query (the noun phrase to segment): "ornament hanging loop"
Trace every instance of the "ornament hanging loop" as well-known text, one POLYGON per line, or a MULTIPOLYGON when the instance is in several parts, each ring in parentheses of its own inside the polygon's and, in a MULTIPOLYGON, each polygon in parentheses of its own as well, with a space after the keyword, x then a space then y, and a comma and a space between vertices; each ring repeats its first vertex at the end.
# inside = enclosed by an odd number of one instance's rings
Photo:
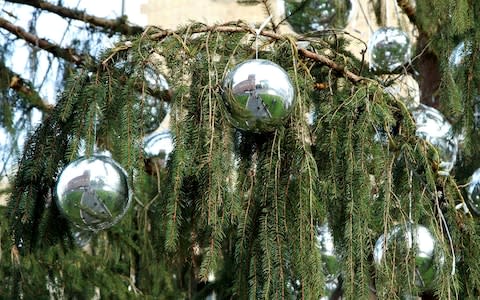
POLYGON ((258 59, 258 52, 259 52, 258 48, 258 44, 259 36, 262 31, 268 23, 272 18, 272 15, 270 15, 267 19, 266 18, 262 24, 261 24, 259 28, 255 30, 256 35, 255 38, 255 59, 258 59))

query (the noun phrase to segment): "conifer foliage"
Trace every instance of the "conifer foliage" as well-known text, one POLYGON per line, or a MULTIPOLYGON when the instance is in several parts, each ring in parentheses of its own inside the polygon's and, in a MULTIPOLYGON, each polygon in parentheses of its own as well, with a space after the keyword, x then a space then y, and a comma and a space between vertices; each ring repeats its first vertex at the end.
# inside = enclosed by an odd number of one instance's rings
POLYGON ((24 147, 0 228, 1 239, 0 297, 89 299, 95 297, 107 298, 202 299, 214 293, 218 299, 260 299, 295 298, 317 299, 325 295, 325 259, 319 251, 317 237, 319 227, 327 222, 332 231, 339 270, 338 287, 332 297, 336 299, 401 299, 414 295, 430 299, 464 299, 480 297, 479 218, 456 208, 466 202, 464 188, 479 163, 480 135, 473 116, 480 91, 479 63, 480 25, 474 22, 480 11, 480 1, 417 0, 415 11, 407 1, 397 1, 418 30, 417 57, 400 72, 411 72, 420 80, 422 91, 432 87, 426 75, 434 73, 441 78, 435 93, 437 106, 465 138, 460 158, 449 176, 439 175, 439 153, 434 146, 417 136, 415 122, 405 103, 384 91, 388 81, 369 70, 365 63, 346 50, 351 37, 341 32, 326 31, 316 37, 279 34, 269 26, 257 36, 254 27, 240 21, 210 26, 194 22, 175 30, 148 27, 140 33, 123 36, 115 46, 102 52, 100 56, 83 61, 67 79, 54 107, 48 109, 42 122, 29 137, 24 147), (60 213, 54 198, 57 176, 66 165, 77 158, 83 144, 89 157, 95 149, 108 150, 127 172, 133 192, 133 205, 118 225, 94 235, 87 248, 78 248, 71 233, 72 227, 60 213), (234 66, 257 55, 276 63, 286 71, 293 82, 296 100, 288 120, 273 132, 255 133, 236 129, 229 123, 223 95, 223 80, 234 66), (387 256, 380 269, 374 262, 374 250, 377 239, 398 225, 411 222, 428 228, 436 242, 435 274, 431 274, 433 283, 427 289, 418 284, 415 247, 408 249, 402 257, 387 256), (156 97, 168 107, 174 148, 165 166, 153 165, 143 150, 142 138, 148 133, 143 125, 149 116, 144 108, 149 97, 156 97), (467 41, 472 47, 461 70, 453 73, 448 63, 449 53, 459 41, 467 41), (160 93, 149 84, 151 68, 168 80, 169 92, 160 93))

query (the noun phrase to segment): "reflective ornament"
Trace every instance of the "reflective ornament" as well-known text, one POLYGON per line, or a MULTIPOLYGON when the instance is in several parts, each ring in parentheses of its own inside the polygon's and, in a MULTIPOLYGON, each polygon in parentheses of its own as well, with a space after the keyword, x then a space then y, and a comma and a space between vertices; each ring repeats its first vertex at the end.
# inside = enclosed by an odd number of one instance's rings
POLYGON ((174 147, 172 135, 170 129, 164 129, 162 130, 154 131, 154 132, 146 136, 143 141, 145 157, 149 159, 154 158, 159 160, 162 167, 165 167, 167 161, 174 147))
POLYGON ((416 123, 416 135, 421 138, 427 141, 438 149, 440 162, 439 171, 439 175, 448 175, 454 166, 455 164, 458 151, 458 141, 452 127, 446 118, 436 109, 422 104, 420 104, 417 108, 411 111, 413 117, 416 123))
POLYGON ((320 299, 329 299, 332 295, 339 287, 339 282, 340 268, 339 264, 338 257, 335 252, 334 246, 334 242, 332 234, 328 224, 324 224, 317 227, 317 246, 319 247, 322 259, 325 283, 324 296, 320 299))
POLYGON ((72 229, 72 233, 71 234, 74 240, 76 245, 81 248, 85 246, 89 243, 91 239, 95 232, 88 230, 72 229))
POLYGON ((121 166, 108 156, 96 154, 89 158, 83 157, 72 162, 65 167, 58 178, 56 186, 56 203, 63 215, 75 226, 81 230, 97 231, 108 228, 118 223, 128 209, 131 202, 131 192, 127 180, 127 175, 121 166))
POLYGON ((352 1, 348 0, 285 0, 285 11, 288 22, 296 33, 302 34, 314 31, 320 31, 328 29, 342 29, 346 27, 353 14, 352 1))
POLYGON ((168 103, 166 102, 171 96, 171 92, 167 81, 163 75, 151 64, 149 64, 144 67, 143 72, 144 72, 145 92, 141 96, 141 105, 145 132, 150 133, 156 129, 168 111, 168 103))
POLYGON ((375 265, 377 269, 384 267, 386 262, 387 257, 389 257, 388 262, 395 259, 401 263, 405 263, 404 258, 414 255, 415 263, 415 285, 423 291, 430 290, 441 266, 444 262, 444 256, 436 240, 428 229, 421 225, 408 223, 401 225, 396 225, 385 235, 382 234, 375 244, 373 256, 375 265))
POLYGON ((262 59, 248 60, 238 65, 229 72, 226 77, 223 84, 223 96, 228 113, 228 117, 232 125, 240 129, 255 132, 265 132, 272 131, 282 125, 288 117, 294 102, 294 89, 288 74, 278 65, 270 61, 262 59))
POLYGON ((468 205, 475 214, 475 215, 480 216, 480 169, 477 169, 472 175, 470 182, 467 188, 467 196, 468 194, 467 201, 468 205))
POLYGON ((368 43, 369 55, 369 60, 371 69, 378 72, 390 73, 396 70, 410 61, 411 57, 411 44, 408 35, 403 31, 397 28, 391 27, 385 27, 379 29, 373 33, 368 43))
POLYGON ((449 66, 454 70, 452 71, 457 71, 459 67, 464 65, 465 59, 466 57, 471 55, 472 53, 472 43, 468 41, 466 44, 463 40, 455 47, 450 55, 449 60, 449 66))
POLYGON ((394 82, 386 87, 385 91, 393 97, 402 100, 409 109, 413 109, 419 106, 420 102, 420 90, 418 82, 410 75, 402 75, 397 78, 394 82))

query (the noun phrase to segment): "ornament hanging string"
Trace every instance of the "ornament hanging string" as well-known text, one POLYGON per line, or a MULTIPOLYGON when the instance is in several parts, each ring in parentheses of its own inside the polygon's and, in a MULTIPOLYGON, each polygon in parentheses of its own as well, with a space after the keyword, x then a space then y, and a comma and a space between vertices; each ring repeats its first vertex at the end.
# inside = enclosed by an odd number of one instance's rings
POLYGON ((271 15, 266 19, 265 19, 263 23, 262 23, 258 29, 255 29, 256 36, 255 37, 255 59, 258 59, 258 42, 260 34, 265 27, 272 18, 272 15, 271 15))

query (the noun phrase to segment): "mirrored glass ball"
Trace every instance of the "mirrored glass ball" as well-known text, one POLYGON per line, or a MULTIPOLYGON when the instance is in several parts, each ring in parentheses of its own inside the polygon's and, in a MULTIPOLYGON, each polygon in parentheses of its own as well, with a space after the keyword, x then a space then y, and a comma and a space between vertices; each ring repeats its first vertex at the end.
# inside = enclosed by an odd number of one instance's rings
POLYGON ((352 15, 352 2, 349 0, 285 0, 285 12, 288 22, 296 33, 302 34, 314 31, 320 31, 333 28, 342 29, 346 27, 352 15))
POLYGON ((373 256, 376 268, 381 268, 385 263, 386 256, 393 258, 400 259, 400 263, 404 263, 403 259, 414 254, 416 271, 415 274, 416 285, 423 290, 427 290, 431 289, 435 278, 438 273, 440 267, 443 263, 444 259, 443 253, 436 240, 428 229, 421 225, 408 223, 396 225, 385 235, 381 235, 375 244, 373 256), (440 263, 437 266, 436 262, 440 263))
POLYGON ((146 85, 146 92, 140 95, 144 127, 145 132, 152 132, 157 128, 165 116, 169 108, 168 101, 172 95, 167 81, 161 73, 150 64, 143 69, 144 73, 144 81, 146 85))
POLYGON ((374 32, 368 42, 370 68, 373 70, 379 72, 391 73, 410 61, 411 57, 411 44, 408 35, 403 31, 397 28, 391 27, 383 27, 374 32))
POLYGON ((265 132, 272 131, 282 125, 288 117, 294 102, 294 89, 291 81, 287 73, 278 65, 270 61, 262 59, 256 59, 254 60, 248 60, 238 65, 229 72, 226 77, 223 84, 223 96, 228 113, 228 117, 233 126, 243 130, 255 132, 265 132))
POLYGON ((56 203, 61 212, 72 224, 82 230, 99 231, 110 227, 118 223, 128 209, 131 202, 131 194, 127 180, 127 175, 121 166, 108 156, 104 155, 93 155, 91 158, 83 157, 76 160, 67 165, 62 171, 58 178, 56 186, 56 203))
POLYGON ((476 214, 474 215, 480 216, 480 169, 478 169, 472 174, 470 182, 466 189, 468 197, 467 196, 467 201, 471 210, 476 214))
POLYGON ((393 97, 400 100, 404 102, 408 109, 413 109, 417 107, 420 103, 420 90, 418 82, 410 75, 402 75, 395 80, 392 84, 388 85, 384 90, 393 97))
POLYGON ((156 131, 146 136, 143 141, 145 157, 148 158, 155 158, 161 161, 161 166, 164 167, 170 155, 174 148, 174 145, 172 136, 171 131, 167 129, 156 131))
POLYGON ((464 65, 465 58, 470 55, 472 54, 472 45, 470 41, 466 42, 462 41, 458 44, 457 44, 450 55, 449 60, 449 65, 455 72, 460 66, 464 65))
POLYGON ((416 123, 416 135, 421 138, 427 141, 437 148, 440 160, 439 173, 441 175, 448 175, 454 166, 456 161, 458 150, 458 141, 452 127, 448 121, 437 109, 421 104, 417 108, 411 111, 413 117, 416 123))
POLYGON ((340 274, 340 267, 338 257, 335 252, 334 246, 334 242, 332 234, 327 223, 317 227, 317 233, 316 237, 317 241, 317 245, 320 251, 322 259, 323 265, 323 270, 325 281, 325 290, 324 288, 325 295, 324 299, 328 299, 338 288, 339 284, 338 278, 340 274))

